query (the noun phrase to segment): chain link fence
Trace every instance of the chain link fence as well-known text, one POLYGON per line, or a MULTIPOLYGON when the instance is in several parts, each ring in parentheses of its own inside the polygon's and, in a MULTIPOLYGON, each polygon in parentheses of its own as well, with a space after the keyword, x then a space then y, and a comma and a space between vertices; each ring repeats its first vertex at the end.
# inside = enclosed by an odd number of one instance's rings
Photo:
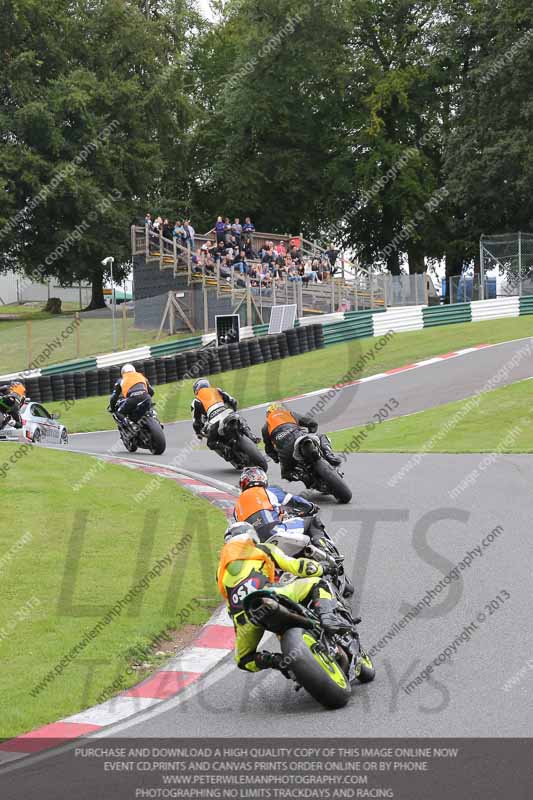
POLYGON ((533 234, 519 232, 510 234, 482 236, 480 242, 480 269, 481 277, 478 277, 478 290, 479 296, 471 299, 487 299, 491 296, 490 279, 486 277, 488 272, 496 270, 498 276, 503 279, 499 281, 498 293, 502 296, 518 296, 529 295, 533 293, 533 234))

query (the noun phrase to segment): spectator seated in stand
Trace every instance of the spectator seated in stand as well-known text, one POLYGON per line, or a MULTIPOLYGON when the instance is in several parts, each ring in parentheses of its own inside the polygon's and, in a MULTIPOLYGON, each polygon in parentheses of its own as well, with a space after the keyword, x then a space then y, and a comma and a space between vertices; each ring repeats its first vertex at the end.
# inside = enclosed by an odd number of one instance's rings
POLYGON ((219 240, 214 253, 214 258, 216 262, 222 262, 226 254, 226 249, 223 240, 219 240))
POLYGON ((253 243, 251 238, 246 238, 244 248, 245 254, 247 259, 252 260, 256 260, 258 256, 255 250, 254 251, 253 243))
POLYGON ((238 269, 241 274, 248 274, 249 270, 248 264, 247 264, 244 250, 240 250, 235 256, 233 261, 233 265, 234 269, 238 269))

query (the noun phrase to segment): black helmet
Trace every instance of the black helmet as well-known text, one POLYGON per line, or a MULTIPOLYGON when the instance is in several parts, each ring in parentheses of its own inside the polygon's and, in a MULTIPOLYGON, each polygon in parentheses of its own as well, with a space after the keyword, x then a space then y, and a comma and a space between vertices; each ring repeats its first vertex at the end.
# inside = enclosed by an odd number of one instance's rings
POLYGON ((206 388, 210 388, 210 383, 208 380, 204 379, 199 379, 194 383, 193 387, 193 391, 195 395, 202 389, 206 388))

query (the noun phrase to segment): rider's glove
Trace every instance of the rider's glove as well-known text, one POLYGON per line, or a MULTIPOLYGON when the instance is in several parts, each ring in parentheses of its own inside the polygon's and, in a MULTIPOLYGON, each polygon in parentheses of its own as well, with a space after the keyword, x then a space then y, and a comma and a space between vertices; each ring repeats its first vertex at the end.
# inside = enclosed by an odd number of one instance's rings
POLYGON ((306 516, 314 516, 319 513, 321 507, 316 504, 312 503, 310 503, 311 507, 307 513, 306 516))
POLYGON ((106 410, 108 411, 106 412, 113 413, 113 410, 110 405, 108 405, 106 410))
POLYGON ((318 423, 315 421, 309 422, 308 429, 310 433, 316 433, 316 432, 318 429, 318 423))
POLYGON ((321 577, 325 574, 324 569, 324 564, 312 561, 309 561, 306 566, 305 571, 307 577, 321 577))
POLYGON ((321 568, 323 576, 329 575, 334 577, 337 573, 337 567, 329 562, 325 561, 322 561, 318 563, 321 568))

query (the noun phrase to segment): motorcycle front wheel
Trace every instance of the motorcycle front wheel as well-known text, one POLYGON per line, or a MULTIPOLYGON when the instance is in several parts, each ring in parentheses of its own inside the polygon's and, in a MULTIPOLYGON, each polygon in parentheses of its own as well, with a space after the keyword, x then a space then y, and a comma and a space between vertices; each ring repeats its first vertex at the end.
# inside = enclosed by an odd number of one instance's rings
POLYGON ((322 649, 319 642, 313 633, 302 628, 291 628, 283 634, 281 641, 281 649, 286 661, 286 668, 293 673, 299 684, 316 700, 325 707, 329 709, 336 709, 344 707, 348 702, 351 696, 352 688, 346 675, 340 667, 336 660, 330 658, 322 649))

